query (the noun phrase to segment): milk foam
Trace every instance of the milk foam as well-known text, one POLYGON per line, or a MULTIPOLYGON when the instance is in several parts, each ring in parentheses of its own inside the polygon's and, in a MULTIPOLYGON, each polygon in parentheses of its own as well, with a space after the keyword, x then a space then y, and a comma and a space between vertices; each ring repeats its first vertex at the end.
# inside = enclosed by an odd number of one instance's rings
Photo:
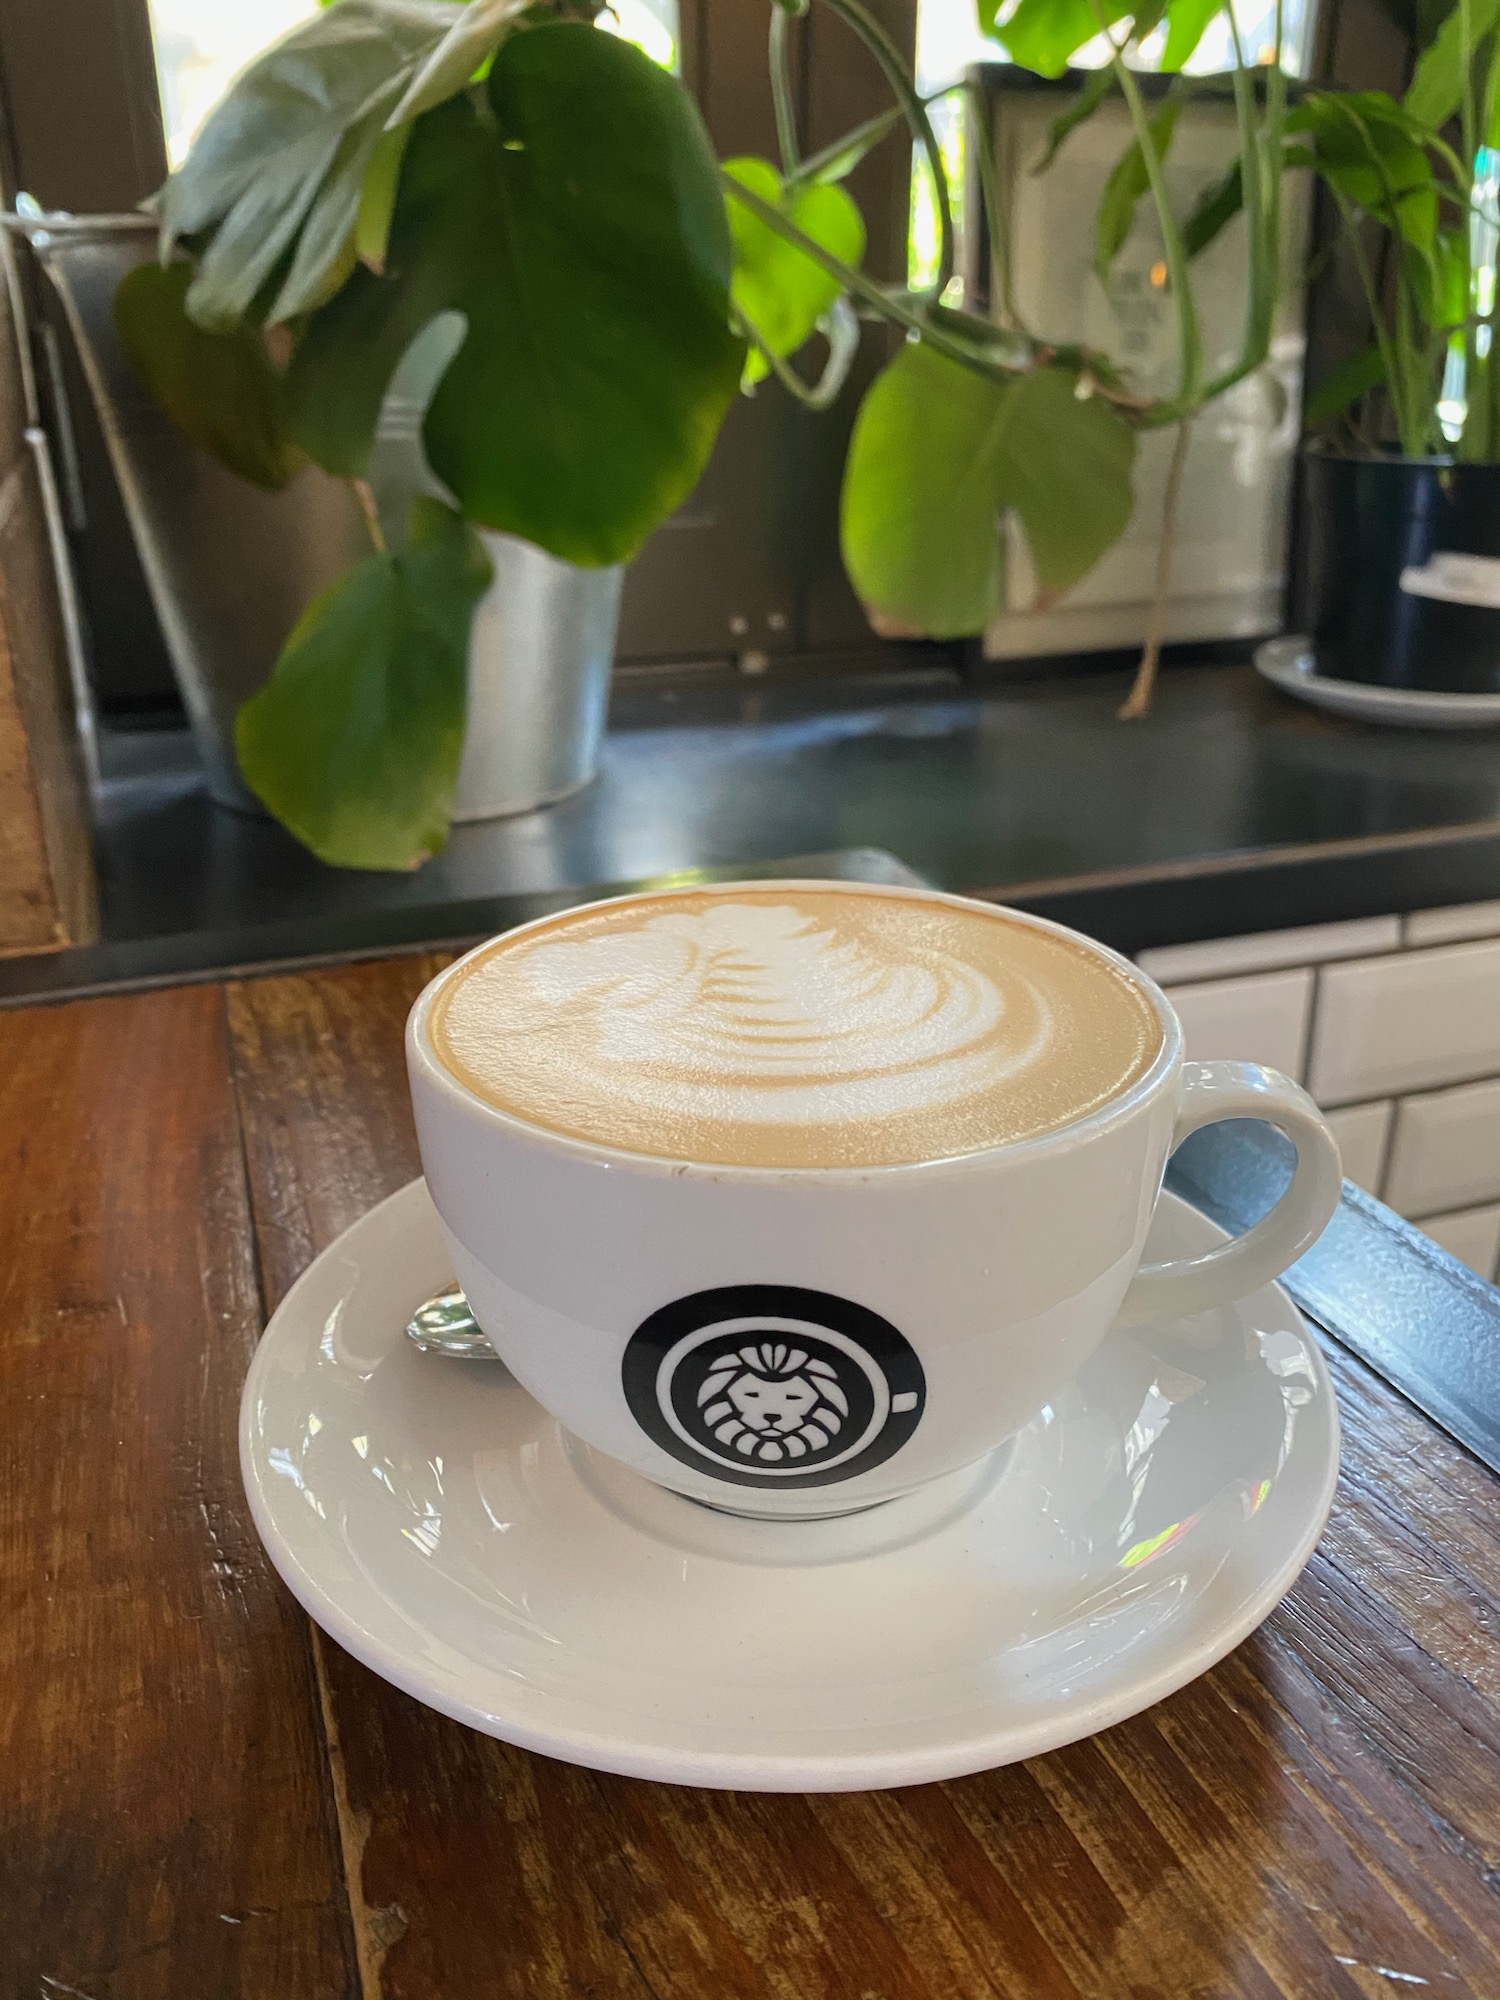
POLYGON ((1143 993, 1107 959, 1001 915, 940 903, 840 889, 683 891, 558 918, 472 960, 446 988, 434 1016, 434 1037, 443 1060, 479 1094, 535 1123, 631 1150, 706 1161, 780 1165, 878 1164, 971 1151, 1081 1116, 1141 1074, 1161 1045, 1161 1029, 1143 993))

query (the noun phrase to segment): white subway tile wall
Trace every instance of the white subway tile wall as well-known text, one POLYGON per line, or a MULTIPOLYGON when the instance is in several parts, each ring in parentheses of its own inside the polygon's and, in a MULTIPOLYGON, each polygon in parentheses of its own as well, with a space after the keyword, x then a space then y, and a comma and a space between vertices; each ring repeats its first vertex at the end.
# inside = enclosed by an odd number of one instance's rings
POLYGON ((1448 946, 1329 966, 1321 974, 1318 1012, 1309 1067, 1309 1088, 1320 1103, 1331 1105, 1464 1081, 1500 1072, 1500 940, 1448 946))
POLYGON ((1190 1058, 1234 1057, 1264 1062, 1304 1081, 1328 1114, 1344 1158, 1346 1177, 1391 1204, 1481 1275, 1500 1280, 1500 900, 1158 949, 1140 953, 1141 967, 1164 984, 1182 1020, 1190 1058))
POLYGON ((1342 1153, 1344 1177, 1370 1193, 1379 1195, 1394 1108, 1393 1102, 1388 1100, 1330 1111, 1327 1118, 1342 1153))
POLYGON ((1405 942, 1411 946, 1423 946, 1500 935, 1500 900, 1440 908, 1411 913, 1404 920, 1405 942))
POLYGON ((1407 1098, 1399 1106, 1384 1198, 1403 1215, 1414 1218, 1500 1199, 1500 1079, 1407 1098))
POLYGON ((1167 987, 1168 996, 1183 1025, 1187 1055, 1196 1060, 1230 1057, 1268 1065, 1301 1080, 1314 980, 1310 967, 1290 971, 1167 987))
POLYGON ((1446 1250, 1482 1277, 1494 1281, 1500 1261, 1500 1203, 1425 1219, 1419 1226, 1446 1250))
POLYGON ((1396 950, 1401 942, 1400 918, 1384 916, 1150 949, 1137 956, 1141 968, 1162 984, 1313 965, 1331 960, 1360 957, 1396 950))

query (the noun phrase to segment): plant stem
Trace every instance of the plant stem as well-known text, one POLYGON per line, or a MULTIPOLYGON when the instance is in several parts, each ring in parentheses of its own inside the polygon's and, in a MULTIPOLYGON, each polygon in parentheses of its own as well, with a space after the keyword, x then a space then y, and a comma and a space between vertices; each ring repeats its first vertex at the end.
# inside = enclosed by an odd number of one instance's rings
POLYGON ((1117 714, 1120 720, 1143 719, 1150 711, 1164 637, 1182 481, 1193 420, 1189 415, 1178 422, 1165 488, 1153 593, 1146 640, 1132 690, 1117 714))
POLYGON ((971 142, 977 145, 977 164, 982 206, 988 233, 992 276, 992 297, 999 309, 994 315, 999 323, 1024 334, 1027 330, 1014 302, 1009 220, 998 181, 992 143, 993 135, 986 118, 983 92, 976 84, 964 84, 966 111, 973 129, 971 142))
POLYGON ((1178 320, 1180 373, 1178 394, 1169 405, 1160 406, 1156 416, 1159 423, 1195 411, 1202 403, 1203 363, 1201 337, 1183 242, 1169 200, 1162 159, 1157 150, 1149 116, 1134 77, 1124 63, 1121 45, 1116 43, 1098 0, 1089 1, 1111 46, 1111 66, 1128 107, 1162 233, 1167 274, 1178 320))
POLYGON ((881 319, 893 321, 927 341, 934 349, 992 379, 1002 379, 1028 370, 1036 357, 1029 342, 1013 339, 1005 359, 1000 358, 1001 341, 998 331, 994 343, 971 342, 936 324, 921 302, 912 305, 904 292, 891 291, 847 264, 799 228, 788 216, 721 169, 723 191, 835 278, 848 295, 862 301, 881 319))
POLYGON ((389 553, 373 489, 368 479, 358 478, 350 482, 364 516, 371 542, 375 552, 383 556, 389 553))
POLYGON ((772 0, 769 31, 769 69, 782 171, 785 177, 795 174, 800 162, 800 157, 788 62, 789 15, 778 0, 772 0))
POLYGON ((1373 334, 1381 355, 1387 388, 1394 408, 1403 451, 1408 451, 1401 361, 1391 337, 1379 295, 1359 233, 1359 219, 1350 203, 1338 188, 1329 183, 1329 190, 1338 208, 1365 296, 1373 334))
POLYGON ((954 231, 946 170, 925 103, 917 91, 899 49, 883 27, 858 0, 824 0, 827 5, 862 39, 875 57, 904 112, 915 139, 927 157, 939 211, 940 243, 938 271, 930 295, 939 299, 952 276, 954 265, 954 231))
POLYGON ((802 407, 815 411, 827 410, 837 398, 846 380, 859 344, 858 326, 846 301, 839 300, 828 318, 832 323, 825 327, 820 324, 829 348, 827 360, 817 383, 809 386, 786 359, 775 352, 760 330, 740 307, 738 317, 746 337, 761 355, 772 373, 802 407), (846 328, 840 328, 836 316, 840 306, 851 324, 846 328))

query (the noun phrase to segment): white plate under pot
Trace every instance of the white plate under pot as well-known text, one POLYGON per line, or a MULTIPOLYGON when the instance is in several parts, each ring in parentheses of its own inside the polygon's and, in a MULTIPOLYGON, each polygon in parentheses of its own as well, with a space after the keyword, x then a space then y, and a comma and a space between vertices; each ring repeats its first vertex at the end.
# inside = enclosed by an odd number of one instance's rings
MULTIPOLYGON (((1113 1333, 1073 1387, 994 1459, 901 1502, 821 1524, 755 1522, 721 1515, 655 1487, 570 1439, 500 1366, 418 1354, 402 1336, 410 1311, 451 1277, 425 1183, 415 1182, 371 1212, 314 1262, 273 1317, 249 1373, 242 1406, 242 1468, 256 1524, 278 1570, 309 1613, 357 1658, 412 1695, 472 1727, 559 1758, 647 1778, 751 1790, 847 1790, 935 1781, 1037 1754, 1122 1720, 1187 1683, 1239 1643, 1286 1593, 1314 1547, 1331 1503, 1338 1461, 1336 1405, 1316 1342, 1280 1287, 1196 1319, 1113 1333)), ((1221 1234, 1194 1211, 1165 1195, 1152 1234, 1152 1256, 1192 1254, 1221 1234)))
POLYGON ((1266 641, 1255 650, 1254 665, 1261 676, 1286 693, 1326 711, 1369 722, 1438 730, 1466 730, 1500 727, 1500 693, 1454 693, 1394 688, 1320 675, 1310 640, 1294 636, 1266 641))

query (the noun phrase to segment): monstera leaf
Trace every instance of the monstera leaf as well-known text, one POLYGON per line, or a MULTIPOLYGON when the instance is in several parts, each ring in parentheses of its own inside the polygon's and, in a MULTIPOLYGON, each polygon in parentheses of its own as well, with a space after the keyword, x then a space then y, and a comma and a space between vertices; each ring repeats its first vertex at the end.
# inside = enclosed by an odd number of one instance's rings
MULTIPOLYGON (((785 357, 799 350, 840 295, 839 282, 740 203, 729 203, 733 258, 732 302, 776 357, 785 357)), ((858 266, 865 249, 865 227, 858 206, 840 185, 814 181, 788 192, 777 169, 763 158, 743 157, 725 162, 725 171, 769 204, 781 209, 800 230, 851 266, 858 266)), ((769 372, 765 357, 753 347, 745 362, 744 384, 751 387, 769 372)))
POLYGON ((272 491, 282 488, 305 462, 305 454, 284 434, 280 382, 258 330, 244 324, 223 334, 206 333, 186 315, 185 300, 192 278, 192 265, 179 260, 167 267, 145 263, 127 274, 115 294, 114 317, 120 344, 141 382, 193 441, 248 481, 272 491))
POLYGON ((364 472, 384 391, 403 352, 439 311, 462 312, 469 331, 429 405, 424 434, 429 463, 474 521, 519 535, 579 564, 625 561, 696 483, 735 389, 745 349, 729 328, 730 240, 714 162, 698 113, 678 83, 632 46, 577 22, 517 29, 502 45, 485 84, 483 112, 467 94, 432 110, 412 128, 381 276, 362 268, 309 323, 287 377, 293 432, 322 465, 346 476, 364 472))
POLYGON ((275 274, 288 267, 268 316, 282 320, 317 303, 347 264, 365 173, 374 158, 388 120, 417 74, 468 10, 445 0, 341 0, 288 35, 252 64, 209 118, 183 167, 168 181, 159 198, 164 260, 182 238, 203 239, 197 275, 187 300, 190 315, 206 328, 230 326, 246 314, 275 274))
POLYGON ((240 709, 236 743, 245 780, 275 815, 316 855, 334 865, 374 869, 412 868, 444 844, 464 739, 468 640, 474 608, 491 578, 490 564, 478 537, 455 512, 433 499, 416 500, 406 545, 398 554, 373 554, 315 600, 294 628, 267 686, 240 709))
POLYGON ((896 635, 948 638, 978 633, 1001 606, 1004 576, 999 517, 1012 507, 1020 518, 1043 590, 1054 596, 1078 581, 1125 529, 1131 515, 1135 437, 1111 406, 1096 396, 1080 399, 1074 372, 1050 366, 1007 381, 981 375, 919 344, 909 344, 872 385, 857 417, 845 474, 841 527, 845 564, 877 630, 896 635))

